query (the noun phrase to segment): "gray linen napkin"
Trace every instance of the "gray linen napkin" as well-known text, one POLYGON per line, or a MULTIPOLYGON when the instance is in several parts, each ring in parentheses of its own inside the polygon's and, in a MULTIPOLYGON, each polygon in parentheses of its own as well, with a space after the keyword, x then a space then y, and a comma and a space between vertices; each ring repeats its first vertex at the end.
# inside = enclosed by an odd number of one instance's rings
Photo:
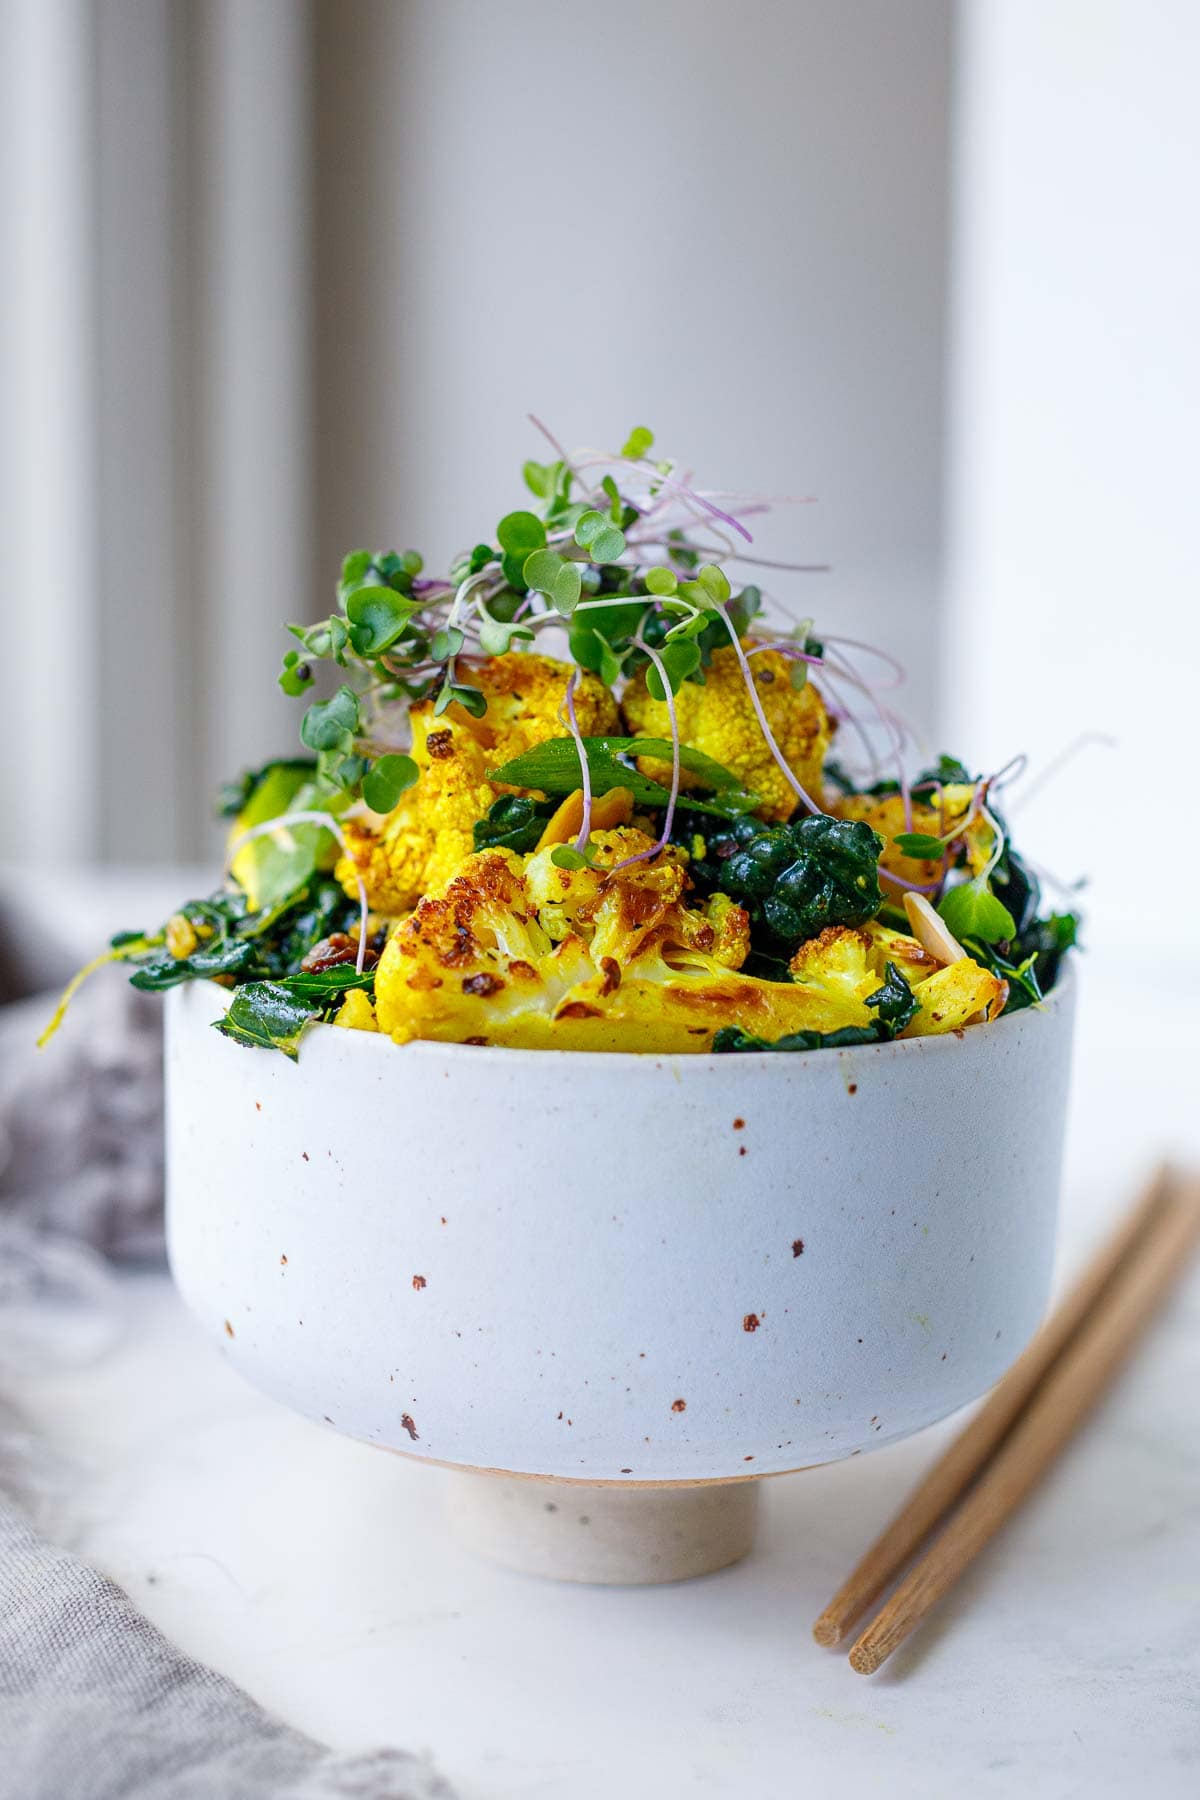
POLYGON ((404 1751, 383 1749, 348 1757, 336 1754, 271 1718, 233 1684, 175 1649, 110 1581, 70 1555, 43 1543, 12 1503, 0 1497, 0 1797, 4 1800, 338 1800, 450 1800, 451 1791, 427 1765, 404 1751))
MULTIPOLYGON (((117 1585, 38 1533, 52 1511, 63 1514, 62 1481, 38 1435, 0 1397, 0 1800, 414 1800, 453 1800, 452 1792, 427 1763, 400 1749, 338 1755, 268 1715, 234 1684, 178 1651, 137 1610, 117 1585)), ((84 1345, 106 1341, 110 1284, 95 1253, 142 1259, 162 1255, 161 1028, 157 1008, 115 978, 101 979, 80 995, 53 1055, 35 1056, 32 1041, 52 1010, 53 996, 25 997, 0 1008, 0 1363, 0 1385, 12 1389, 17 1369, 60 1347, 65 1328, 82 1324, 84 1345)))

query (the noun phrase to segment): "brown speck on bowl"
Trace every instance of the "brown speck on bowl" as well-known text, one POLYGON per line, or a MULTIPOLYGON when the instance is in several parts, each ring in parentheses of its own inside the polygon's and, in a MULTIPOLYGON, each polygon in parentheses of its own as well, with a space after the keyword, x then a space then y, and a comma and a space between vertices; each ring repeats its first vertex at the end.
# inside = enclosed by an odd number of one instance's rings
POLYGON ((793 1258, 797 1258, 803 1254, 805 1246, 803 1238, 798 1238, 792 1241, 791 1249, 793 1258))
POLYGON ((743 1330, 748 1333, 752 1333, 758 1330, 761 1322, 759 1316, 755 1313, 751 1312, 746 1314, 743 1319, 743 1330))
POLYGON ((686 1409, 687 1403, 685 1399, 681 1398, 677 1398, 672 1403, 671 1410, 675 1413, 683 1413, 686 1409))
POLYGON ((417 1441, 419 1437, 413 1418, 409 1413, 406 1412, 401 1415, 401 1425, 412 1441, 417 1441))
POLYGON ((412 1287, 415 1291, 422 1291, 427 1285, 427 1279, 424 1275, 418 1274, 413 1274, 411 1283, 412 1287))

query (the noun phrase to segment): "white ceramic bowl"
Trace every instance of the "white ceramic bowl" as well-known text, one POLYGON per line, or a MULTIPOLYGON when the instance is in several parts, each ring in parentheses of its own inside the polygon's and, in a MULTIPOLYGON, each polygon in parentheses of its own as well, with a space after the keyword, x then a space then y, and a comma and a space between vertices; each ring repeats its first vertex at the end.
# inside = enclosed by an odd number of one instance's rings
POLYGON ((313 1027, 295 1064, 278 1054, 240 1049, 210 1029, 227 996, 202 983, 168 997, 169 1256, 183 1296, 241 1372, 287 1405, 365 1441, 458 1467, 597 1484, 722 1482, 804 1467, 882 1445, 943 1417, 987 1389, 1027 1342, 1044 1307, 1051 1273, 1072 1026, 1073 984, 1069 969, 1046 1005, 955 1036, 801 1055, 649 1056, 551 1053, 417 1043, 402 1048, 369 1034, 313 1027))

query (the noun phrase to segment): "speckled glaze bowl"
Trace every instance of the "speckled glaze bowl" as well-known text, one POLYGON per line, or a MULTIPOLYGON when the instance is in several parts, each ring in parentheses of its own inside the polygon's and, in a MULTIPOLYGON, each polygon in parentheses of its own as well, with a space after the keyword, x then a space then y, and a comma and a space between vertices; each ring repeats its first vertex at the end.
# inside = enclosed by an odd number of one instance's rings
POLYGON ((477 1544, 529 1566, 588 1579, 661 1579, 732 1560, 750 1541, 753 1491, 725 1485, 870 1450, 938 1420, 986 1390, 1026 1344, 1045 1305, 1051 1273, 1072 1028, 1073 984, 1069 970, 1047 1003, 961 1035, 806 1055, 654 1056, 571 1054, 412 1043, 318 1026, 305 1037, 299 1061, 236 1047, 210 1028, 227 996, 203 983, 170 994, 167 1055, 170 1258, 183 1296, 240 1372, 315 1421, 412 1457, 535 1481, 463 1485, 459 1513, 477 1544), (564 1509, 588 1526, 584 1545, 544 1541, 557 1510, 546 1482, 588 1484, 597 1505, 564 1509), (608 1512, 607 1550, 595 1556, 596 1519, 608 1512), (647 1499, 669 1483, 678 1503, 647 1499), (648 1500, 637 1513, 617 1494, 648 1500))

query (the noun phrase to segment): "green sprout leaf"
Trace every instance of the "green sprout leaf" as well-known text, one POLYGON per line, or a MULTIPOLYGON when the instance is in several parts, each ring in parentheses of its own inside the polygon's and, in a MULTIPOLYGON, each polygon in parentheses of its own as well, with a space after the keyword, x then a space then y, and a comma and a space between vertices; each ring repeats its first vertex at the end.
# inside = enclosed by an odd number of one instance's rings
POLYGON ((291 697, 299 697, 313 682, 313 672, 308 662, 302 659, 299 651, 289 651, 284 656, 282 669, 278 679, 278 683, 283 692, 291 697))
POLYGON ((479 631, 480 648, 485 655, 494 656, 505 654, 515 641, 534 641, 535 633, 523 624, 489 618, 481 623, 479 631))
MULTIPOLYGON (((702 659, 701 647, 691 638, 685 637, 678 640, 665 643, 658 654, 667 674, 672 693, 677 693, 684 680, 700 668, 702 659)), ((657 668, 652 664, 646 669, 646 682, 648 690, 654 699, 661 701, 665 699, 662 681, 657 668)))
POLYGON ((731 591, 729 580, 717 565, 707 564, 701 566, 697 573, 697 581, 712 601, 719 605, 723 604, 730 599, 731 591))
POLYGON ((341 568, 340 586, 343 591, 347 593, 364 581, 372 565, 372 553, 364 548, 349 553, 344 557, 341 568))
POLYGON ((960 940, 969 937, 988 943, 1012 940, 1016 935, 1016 926, 1010 911, 991 891, 986 882, 977 878, 947 890, 939 903, 938 911, 951 933, 960 940))
POLYGON ((564 845, 556 845, 551 852, 551 861, 557 867, 568 870, 576 870, 589 866, 589 857, 572 846, 564 845))
POLYGON ((346 614, 350 623, 349 636, 351 644, 358 655, 370 657, 381 655, 403 634, 415 609, 415 603, 386 586, 357 587, 346 599, 346 614))
POLYGON ((646 457, 654 442, 654 432, 643 426, 638 426, 632 430, 622 450, 622 456, 634 460, 640 460, 646 457))
POLYGON ((941 838, 916 832, 900 834, 893 839, 894 846, 905 856, 926 860, 940 859, 944 852, 945 847, 941 838))
POLYGON ((363 781, 363 799, 373 811, 383 814, 390 813, 397 803, 401 795, 415 784, 419 776, 419 767, 412 758, 403 754, 389 753, 380 757, 368 771, 363 781))
POLYGON ((502 550, 514 557, 522 560, 530 554, 546 545, 546 531, 543 522, 530 511, 515 511, 502 518, 497 529, 497 539, 502 550))
POLYGON ((575 525, 574 532, 575 541, 588 552, 589 558, 594 564, 610 564, 616 562, 624 552, 626 545, 625 534, 600 511, 590 510, 584 512, 575 525))
POLYGON ((532 590, 545 594, 557 611, 565 616, 570 616, 579 599, 582 585, 580 567, 576 562, 567 561, 550 549, 540 549, 528 556, 523 565, 523 577, 525 585, 532 590))
POLYGON ((465 643, 465 635, 462 630, 456 627, 438 630, 434 633, 430 645, 430 652, 434 660, 441 662, 449 661, 460 653, 465 643))
POLYGON ((576 612, 569 638, 571 654, 578 665, 585 670, 596 673, 607 686, 613 687, 620 678, 624 669, 624 655, 617 652, 606 636, 592 625, 584 622, 576 612))
POLYGON ((656 564, 645 571, 643 579, 647 591, 656 596, 669 596, 677 592, 678 580, 675 574, 670 568, 656 564))
POLYGON ((358 697, 350 687, 343 684, 327 702, 315 702, 309 706, 302 721, 300 735, 307 747, 318 752, 341 750, 348 751, 360 726, 358 697))
POLYGON ((470 686, 454 684, 447 681, 439 691, 434 706, 435 717, 443 714, 452 703, 458 703, 475 718, 483 717, 487 709, 487 701, 485 695, 479 690, 470 686))

